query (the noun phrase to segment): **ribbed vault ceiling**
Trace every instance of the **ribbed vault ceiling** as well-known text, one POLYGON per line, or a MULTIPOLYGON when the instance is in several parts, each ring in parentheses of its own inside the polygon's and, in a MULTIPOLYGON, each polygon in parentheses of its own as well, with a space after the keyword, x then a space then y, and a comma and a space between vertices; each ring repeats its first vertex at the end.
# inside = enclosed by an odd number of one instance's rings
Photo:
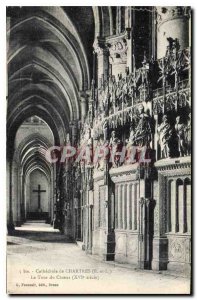
MULTIPOLYGON (((55 143, 59 144, 63 143, 70 121, 80 118, 80 101, 79 97, 80 91, 89 89, 90 85, 90 64, 92 49, 87 47, 87 42, 81 40, 88 37, 81 27, 80 34, 76 28, 80 23, 74 24, 73 14, 77 14, 77 7, 75 12, 68 12, 72 17, 72 21, 68 15, 65 8, 57 7, 27 7, 15 8, 9 7, 7 13, 8 20, 7 25, 7 41, 8 49, 7 53, 8 67, 8 106, 7 125, 8 149, 12 149, 16 132, 25 119, 33 115, 41 117, 50 127, 54 135, 55 143)), ((84 31, 86 30, 89 21, 89 44, 93 44, 94 36, 94 24, 90 24, 94 21, 92 8, 90 6, 89 10, 90 20, 85 22, 84 31)))

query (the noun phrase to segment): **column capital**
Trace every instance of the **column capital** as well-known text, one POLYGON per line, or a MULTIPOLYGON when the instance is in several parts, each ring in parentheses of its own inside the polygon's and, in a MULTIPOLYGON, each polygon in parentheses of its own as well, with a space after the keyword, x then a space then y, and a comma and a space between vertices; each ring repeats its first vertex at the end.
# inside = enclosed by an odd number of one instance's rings
POLYGON ((106 42, 104 38, 97 37, 94 42, 93 44, 94 52, 95 53, 99 56, 103 55, 107 55, 108 53, 108 48, 106 44, 106 42))
POLYGON ((79 91, 79 96, 81 101, 85 101, 83 100, 88 98, 89 96, 90 98, 91 92, 91 90, 85 90, 83 91, 79 91))

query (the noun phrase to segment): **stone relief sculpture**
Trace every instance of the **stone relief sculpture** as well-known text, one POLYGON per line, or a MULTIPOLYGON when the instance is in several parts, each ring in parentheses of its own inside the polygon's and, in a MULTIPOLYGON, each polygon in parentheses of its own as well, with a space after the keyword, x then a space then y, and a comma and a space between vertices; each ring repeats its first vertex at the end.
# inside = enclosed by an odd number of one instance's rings
POLYGON ((144 107, 142 106, 140 106, 139 111, 139 119, 135 132, 135 137, 134 137, 136 145, 141 146, 147 146, 148 148, 150 147, 151 137, 151 118, 148 112, 146 114, 144 111, 144 107))
POLYGON ((108 139, 108 123, 106 119, 103 124, 103 129, 104 141, 105 143, 108 139))
POLYGON ((95 168, 99 171, 103 171, 104 169, 105 164, 107 160, 109 152, 109 141, 107 140, 100 139, 95 145, 95 157, 96 155, 96 151, 99 151, 98 156, 96 158, 95 164, 95 168))
POLYGON ((130 127, 130 130, 129 139, 126 140, 127 146, 134 146, 135 144, 135 134, 134 129, 132 124, 130 127))
POLYGON ((109 105, 110 97, 111 97, 109 92, 107 89, 104 94, 103 101, 103 108, 104 116, 107 116, 108 114, 109 109, 109 105))
POLYGON ((191 155, 191 112, 189 115, 189 119, 188 119, 185 131, 186 149, 186 151, 187 155, 191 155))
POLYGON ((68 132, 66 135, 66 145, 70 145, 71 143, 70 138, 70 134, 68 132))
POLYGON ((186 131, 185 124, 181 123, 180 120, 180 116, 177 116, 176 119, 175 127, 175 131, 177 136, 178 144, 178 150, 180 154, 180 156, 185 156, 187 152, 186 137, 186 131))
MULTIPOLYGON (((133 124, 131 124, 129 132, 129 137, 130 138, 126 139, 126 164, 129 162, 130 162, 131 157, 132 153, 132 147, 135 146, 135 133, 133 124)), ((134 156, 133 158, 134 161, 134 156)), ((132 154, 134 155, 134 153, 132 154)))
POLYGON ((121 150, 122 144, 121 140, 116 136, 116 132, 114 131, 112 131, 110 140, 109 145, 111 156, 112 167, 117 167, 121 165, 120 158, 120 156, 115 153, 119 152, 121 150))
POLYGON ((172 132, 172 131, 171 127, 167 119, 167 116, 165 115, 164 114, 161 125, 159 127, 158 125, 159 142, 161 149, 161 158, 167 158, 169 155, 169 142, 170 136, 172 132))

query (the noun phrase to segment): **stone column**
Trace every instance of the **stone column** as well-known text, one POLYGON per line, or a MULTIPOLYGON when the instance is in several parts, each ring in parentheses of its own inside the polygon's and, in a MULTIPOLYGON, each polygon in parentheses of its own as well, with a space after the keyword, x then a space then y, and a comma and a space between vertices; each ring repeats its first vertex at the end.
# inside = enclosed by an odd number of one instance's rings
POLYGON ((121 183, 120 188, 120 192, 119 207, 119 228, 122 229, 123 229, 123 213, 122 209, 123 205, 123 186, 121 183))
POLYGON ((12 232, 14 230, 13 215, 13 211, 12 194, 12 164, 11 162, 7 161, 7 165, 6 169, 7 173, 7 192, 7 226, 8 234, 12 232))
POLYGON ((179 227, 179 231, 180 233, 184 233, 184 188, 183 184, 181 184, 177 186, 178 192, 177 190, 178 197, 179 213, 179 217, 178 215, 179 221, 178 219, 179 227))
POLYGON ((131 192, 132 198, 131 196, 132 200, 132 224, 131 229, 134 230, 135 230, 135 218, 136 220, 135 211, 136 211, 135 208, 136 203, 135 194, 135 186, 136 185, 132 184, 131 188, 131 192))
POLYGON ((115 228, 115 197, 113 192, 112 191, 111 198, 111 227, 113 231, 115 228))
POLYGON ((81 101, 80 100, 81 106, 81 119, 82 123, 84 123, 87 113, 87 101, 85 97, 81 95, 80 99, 81 101))
POLYGON ((155 155, 157 161, 159 159, 158 152, 158 115, 154 115, 155 127, 155 131, 153 135, 154 139, 153 137, 153 150, 154 148, 156 152, 155 155))
POLYGON ((140 269, 144 269, 144 257, 145 245, 143 241, 144 241, 145 229, 144 218, 145 220, 145 200, 142 196, 139 201, 139 226, 138 243, 139 246, 138 251, 138 266, 140 269))
POLYGON ((129 73, 131 73, 133 69, 133 55, 132 38, 132 34, 131 30, 132 26, 132 15, 131 8, 132 7, 128 6, 126 7, 125 8, 125 29, 127 33, 126 37, 127 41, 127 66, 129 69, 129 73))
POLYGON ((153 214, 155 201, 151 199, 146 198, 148 199, 141 198, 139 202, 139 217, 140 215, 139 222, 139 258, 138 265, 139 263, 139 268, 144 269, 151 269, 152 251, 152 247, 153 227, 153 214))
POLYGON ((83 243, 82 248, 83 250, 87 250, 88 236, 88 222, 89 224, 88 216, 89 218, 88 211, 87 199, 88 195, 86 194, 88 194, 86 190, 84 190, 83 195, 84 199, 83 210, 83 243))
POLYGON ((136 228, 139 232, 139 205, 138 204, 140 197, 139 184, 136 184, 136 194, 137 208, 137 214, 136 218, 137 222, 137 228, 136 228))
POLYGON ((106 221, 105 226, 105 238, 104 247, 103 260, 108 261, 112 261, 114 260, 115 250, 115 237, 114 228, 112 228, 111 223, 111 216, 112 218, 111 212, 112 206, 110 202, 111 202, 112 192, 109 186, 111 185, 109 184, 105 186, 105 217, 106 221))
POLYGON ((187 226, 186 226, 188 233, 191 233, 191 184, 186 184, 185 189, 186 189, 185 192, 186 201, 188 202, 186 202, 187 206, 186 210, 187 222, 187 226))
POLYGON ((78 121, 76 120, 74 120, 70 122, 71 131, 72 137, 71 142, 72 140, 72 145, 76 145, 78 132, 78 121))
POLYGON ((165 198, 166 187, 165 186, 165 177, 160 174, 158 174, 158 181, 156 180, 154 181, 153 186, 153 198, 156 202, 155 208, 154 211, 154 229, 153 248, 153 252, 152 269, 155 270, 165 270, 167 269, 168 257, 168 239, 162 234, 164 233, 163 222, 164 203, 163 199, 165 198))
POLYGON ((56 199, 55 196, 55 184, 56 182, 55 173, 56 175, 55 170, 55 166, 52 171, 52 175, 51 188, 51 204, 50 208, 51 212, 51 225, 54 219, 54 204, 56 199))
POLYGON ((121 32, 121 7, 119 6, 117 6, 116 21, 116 34, 120 34, 121 32))
POLYGON ((126 201, 125 194, 125 186, 123 183, 122 190, 122 229, 125 229, 126 227, 125 208, 126 201))
POLYGON ((25 202, 24 195, 24 180, 22 172, 21 171, 20 178, 20 193, 21 209, 21 222, 22 224, 25 220, 25 205, 24 200, 25 202))
POLYGON ((18 168, 17 162, 13 161, 12 166, 12 201, 13 215, 13 219, 15 226, 20 226, 21 224, 21 210, 20 193, 20 176, 18 168))
POLYGON ((119 203, 120 199, 119 201, 120 197, 120 185, 117 184, 116 187, 116 193, 115 208, 116 206, 115 210, 115 214, 116 222, 115 226, 116 224, 115 228, 119 228, 119 223, 120 225, 119 220, 119 203))
POLYGON ((97 71, 97 77, 98 87, 99 87, 108 79, 109 65, 109 53, 108 49, 105 44, 105 40, 101 38, 97 38, 94 42, 93 46, 94 48, 94 50, 97 55, 97 68, 96 73, 97 71))
POLYGON ((127 194, 126 198, 127 200, 127 207, 126 205, 127 213, 127 221, 126 219, 127 223, 127 226, 126 226, 128 230, 131 229, 130 218, 131 216, 130 215, 131 209, 130 204, 131 206, 130 191, 130 184, 127 184, 126 186, 127 188, 127 192, 126 190, 127 194))
POLYGON ((177 224, 176 215, 176 209, 177 211, 176 202, 176 182, 174 179, 172 182, 171 180, 170 187, 170 192, 171 208, 170 206, 171 214, 171 230, 174 234, 176 231, 176 222, 177 224))
POLYGON ((92 254, 92 236, 93 224, 92 220, 93 214, 93 191, 89 189, 87 192, 88 197, 87 210, 87 215, 88 219, 87 224, 88 225, 87 230, 87 245, 86 252, 90 254, 92 254))
POLYGON ((185 6, 167 6, 165 7, 158 7, 156 8, 157 12, 157 59, 161 58, 165 56, 166 50, 168 43, 167 38, 171 37, 171 38, 175 39, 177 38, 179 40, 180 48, 181 49, 187 48, 189 45, 189 30, 190 26, 189 24, 190 12, 190 8, 185 6))

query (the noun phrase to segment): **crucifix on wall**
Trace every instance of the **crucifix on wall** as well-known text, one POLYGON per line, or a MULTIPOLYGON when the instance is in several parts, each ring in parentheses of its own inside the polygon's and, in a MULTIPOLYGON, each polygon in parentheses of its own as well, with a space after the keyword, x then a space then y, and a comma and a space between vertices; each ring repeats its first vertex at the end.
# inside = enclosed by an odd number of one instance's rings
POLYGON ((41 190, 41 187, 39 183, 38 185, 38 189, 36 190, 34 190, 32 191, 38 193, 38 211, 41 212, 41 194, 42 192, 46 192, 46 190, 41 190))

